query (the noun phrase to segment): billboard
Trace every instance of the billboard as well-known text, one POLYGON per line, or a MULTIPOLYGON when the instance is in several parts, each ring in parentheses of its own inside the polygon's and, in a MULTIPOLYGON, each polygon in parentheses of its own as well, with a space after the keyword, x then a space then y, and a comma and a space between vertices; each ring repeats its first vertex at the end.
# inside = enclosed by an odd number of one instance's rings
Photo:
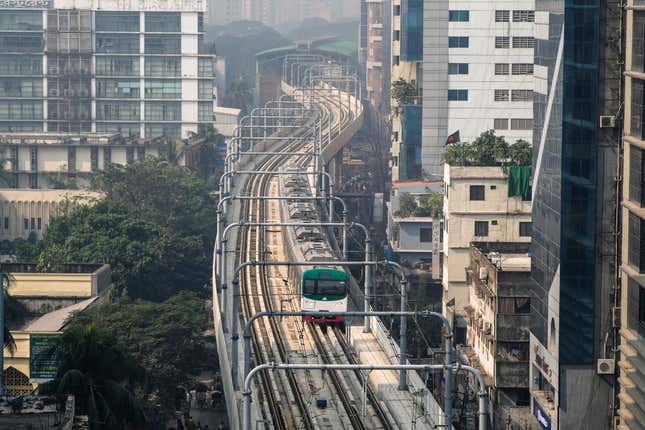
POLYGON ((58 364, 55 358, 51 353, 53 347, 58 339, 59 333, 31 333, 29 340, 30 362, 29 361, 30 371, 30 382, 40 384, 51 380, 55 378, 58 368, 58 364))

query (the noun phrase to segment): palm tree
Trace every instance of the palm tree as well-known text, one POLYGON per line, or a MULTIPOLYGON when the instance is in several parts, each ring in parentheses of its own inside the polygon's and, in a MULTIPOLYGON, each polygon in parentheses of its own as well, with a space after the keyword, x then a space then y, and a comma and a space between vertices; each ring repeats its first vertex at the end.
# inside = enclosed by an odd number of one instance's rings
POLYGON ((56 378, 44 391, 53 390, 59 395, 67 395, 71 394, 75 396, 80 413, 86 413, 89 417, 91 430, 121 430, 125 428, 147 428, 147 419, 139 402, 134 395, 133 386, 143 380, 143 371, 128 354, 117 345, 115 337, 110 333, 93 325, 88 326, 73 326, 65 330, 52 350, 47 352, 55 355, 60 364, 56 378))
POLYGON ((2 280, 3 299, 4 313, 3 329, 4 335, 3 339, 4 343, 4 348, 8 350, 13 355, 16 349, 16 345, 8 324, 9 321, 16 322, 25 316, 24 307, 20 303, 8 294, 8 289, 11 278, 9 274, 0 272, 0 276, 2 280))
POLYGON ((253 104, 253 89, 247 80, 244 77, 240 77, 232 81, 228 86, 226 93, 226 104, 231 107, 241 109, 243 114, 245 114, 253 104))

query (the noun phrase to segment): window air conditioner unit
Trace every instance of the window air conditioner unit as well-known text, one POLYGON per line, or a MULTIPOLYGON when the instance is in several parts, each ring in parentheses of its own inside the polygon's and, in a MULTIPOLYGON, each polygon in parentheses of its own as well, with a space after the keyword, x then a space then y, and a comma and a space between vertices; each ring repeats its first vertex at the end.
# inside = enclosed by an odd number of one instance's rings
POLYGON ((614 128, 616 125, 616 116, 611 115, 609 116, 600 116, 600 128, 614 128))
POLYGON ((600 375, 611 375, 615 373, 615 360, 613 359, 598 359, 597 362, 597 374, 600 375))

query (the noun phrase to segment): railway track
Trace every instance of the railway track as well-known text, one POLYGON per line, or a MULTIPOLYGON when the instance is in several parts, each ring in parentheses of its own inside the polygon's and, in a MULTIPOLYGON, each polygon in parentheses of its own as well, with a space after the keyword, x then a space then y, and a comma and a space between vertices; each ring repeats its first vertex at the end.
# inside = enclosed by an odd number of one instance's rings
MULTIPOLYGON (((263 371, 260 375, 261 390, 258 394, 260 402, 266 406, 262 410, 262 419, 278 429, 298 428, 313 429, 324 428, 317 423, 307 402, 297 376, 293 371, 275 372, 263 371)), ((366 382, 359 372, 349 375, 338 372, 329 372, 329 379, 333 388, 333 396, 340 401, 339 414, 343 428, 363 429, 368 427, 388 429, 392 428, 386 413, 368 384, 367 395, 373 418, 368 418, 356 408, 356 397, 352 393, 351 388, 366 382)), ((274 318, 256 320, 252 336, 253 357, 255 364, 263 362, 289 362, 289 342, 285 335, 282 322, 274 318)), ((274 292, 270 288, 268 267, 247 267, 241 274, 240 291, 245 321, 256 312, 275 310, 274 292)), ((344 355, 343 362, 352 363, 356 361, 340 330, 334 329, 333 334, 340 348, 335 345, 330 336, 320 333, 320 328, 307 323, 302 327, 307 339, 317 352, 318 360, 323 363, 332 363, 340 360, 332 351, 340 349, 344 355)), ((267 228, 243 228, 238 237, 238 263, 254 259, 261 260, 265 259, 267 228)), ((343 124, 351 120, 351 113, 345 111, 331 98, 321 95, 317 104, 320 110, 320 119, 324 133, 332 133, 332 139, 338 135, 338 120, 343 124)), ((248 200, 241 203, 241 218, 251 222, 267 220, 267 201, 248 200)), ((273 175, 256 175, 245 182, 242 194, 247 195, 268 195, 273 175)), ((266 157, 258 166, 257 170, 272 171, 278 169, 280 165, 287 162, 284 157, 266 157)), ((303 144, 303 140, 292 140, 287 142, 280 150, 285 151, 305 151, 311 144, 303 144)), ((305 166, 312 158, 300 156, 290 158, 289 162, 305 166)), ((294 137, 313 136, 310 129, 303 128, 294 133, 294 137)), ((295 307, 300 308, 297 301, 295 307)))

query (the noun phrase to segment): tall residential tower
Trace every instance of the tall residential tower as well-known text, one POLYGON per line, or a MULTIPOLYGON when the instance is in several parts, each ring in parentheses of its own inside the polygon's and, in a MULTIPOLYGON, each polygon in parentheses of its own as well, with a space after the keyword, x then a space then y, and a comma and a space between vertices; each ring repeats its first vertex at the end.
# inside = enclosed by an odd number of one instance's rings
POLYGON ((30 2, 10 2, 9 7, 0 10, 0 131, 92 132, 113 133, 150 138, 162 135, 177 138, 198 130, 199 125, 213 121, 213 56, 205 53, 203 28, 207 2, 198 0, 163 2, 148 0, 135 1, 97 0, 39 0, 30 2))

